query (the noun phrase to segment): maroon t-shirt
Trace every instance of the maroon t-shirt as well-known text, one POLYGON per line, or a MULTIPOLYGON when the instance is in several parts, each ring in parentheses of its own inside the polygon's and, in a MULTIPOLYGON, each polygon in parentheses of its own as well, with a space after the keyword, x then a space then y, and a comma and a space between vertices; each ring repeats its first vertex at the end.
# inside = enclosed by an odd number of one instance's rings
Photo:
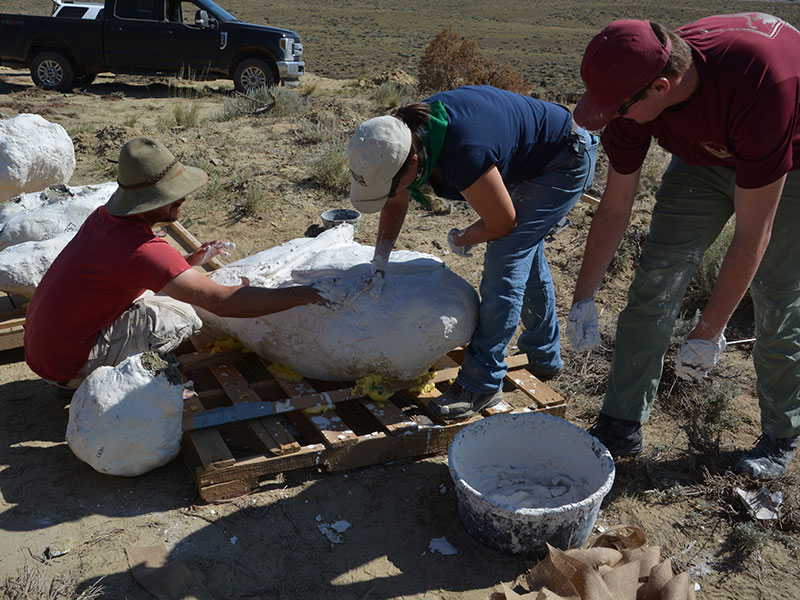
POLYGON ((45 379, 61 381, 73 378, 85 364, 99 331, 113 322, 146 290, 157 291, 179 274, 191 268, 182 255, 165 241, 155 236, 150 226, 140 219, 111 216, 103 206, 93 212, 46 272, 27 309, 24 343, 26 361, 33 371, 45 379))
POLYGON ((623 174, 632 173, 640 167, 646 155, 652 136, 665 149, 692 165, 733 167, 736 172, 736 184, 743 188, 757 188, 773 182, 789 171, 800 168, 800 32, 782 19, 762 13, 744 13, 708 17, 675 30, 691 47, 699 74, 699 88, 687 102, 664 111, 657 119, 641 125, 630 119, 616 118, 609 123, 602 134, 603 145, 615 170, 623 174))

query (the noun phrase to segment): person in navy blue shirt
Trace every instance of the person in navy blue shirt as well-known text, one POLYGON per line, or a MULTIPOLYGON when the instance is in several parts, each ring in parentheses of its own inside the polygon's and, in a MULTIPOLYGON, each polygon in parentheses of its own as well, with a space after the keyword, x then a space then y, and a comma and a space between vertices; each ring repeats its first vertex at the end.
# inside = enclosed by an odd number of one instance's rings
POLYGON ((477 212, 478 220, 463 230, 453 229, 448 234, 449 247, 455 255, 470 256, 472 246, 486 242, 478 325, 466 351, 457 379, 444 394, 432 400, 428 407, 434 416, 443 420, 465 419, 484 408, 497 404, 502 396, 502 382, 507 370, 504 354, 521 318, 524 328, 517 345, 528 357, 531 372, 545 380, 561 373, 560 336, 552 278, 544 253, 544 236, 568 213, 593 180, 598 139, 574 124, 569 111, 562 106, 488 86, 466 86, 434 95, 422 101, 401 106, 394 115, 376 117, 361 124, 349 142, 347 152, 351 178, 351 203, 364 213, 381 211, 371 278, 366 283, 373 297, 380 292, 389 256, 402 226, 411 199, 428 206, 420 187, 428 182, 438 196, 453 200, 464 200, 477 212))

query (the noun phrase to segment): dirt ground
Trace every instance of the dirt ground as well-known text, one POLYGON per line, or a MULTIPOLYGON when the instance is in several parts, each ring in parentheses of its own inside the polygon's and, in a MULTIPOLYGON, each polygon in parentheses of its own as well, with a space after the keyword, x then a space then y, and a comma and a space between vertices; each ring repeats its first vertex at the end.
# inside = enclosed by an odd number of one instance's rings
MULTIPOLYGON (((59 581, 79 595, 97 584, 109 600, 151 598, 131 577, 124 548, 166 544, 171 559, 185 563, 196 582, 195 598, 395 598, 486 599, 503 581, 524 591, 522 574, 533 564, 529 559, 505 556, 478 543, 462 528, 455 510, 455 494, 444 457, 371 467, 336 475, 305 470, 267 480, 259 492, 224 503, 204 504, 182 459, 135 479, 100 475, 74 457, 64 440, 69 400, 37 378, 25 365, 21 349, 0 352, 0 547, 0 598, 24 598, 10 593, 10 583, 37 578, 59 581), (337 520, 352 524, 335 544, 322 531, 337 520), (448 556, 431 549, 443 537, 457 552, 448 556)), ((0 68, 0 112, 7 116, 30 111, 63 125, 74 140, 78 164, 71 185, 112 181, 119 147, 135 134, 158 137, 184 161, 205 168, 212 176, 208 187, 185 204, 181 220, 200 240, 226 238, 238 244, 232 259, 319 231, 324 209, 348 206, 346 191, 325 188, 316 177, 315 162, 364 119, 389 110, 377 92, 382 81, 409 82, 408 76, 398 71, 354 79, 331 79, 309 73, 296 93, 303 107, 283 117, 270 114, 219 120, 232 89, 230 82, 185 83, 174 80, 100 76, 94 86, 65 95, 33 89, 27 72, 0 68), (322 130, 333 122, 333 131, 323 143, 308 134, 312 125, 322 130), (193 107, 196 119, 179 116, 193 107)), ((728 471, 760 433, 750 342, 732 345, 709 384, 697 390, 675 381, 668 365, 651 422, 645 425, 646 447, 642 458, 618 462, 616 483, 603 505, 597 525, 635 524, 701 586, 697 597, 712 599, 800 599, 800 510, 797 461, 787 476, 768 485, 784 495, 783 516, 777 524, 751 521, 737 500, 734 488, 755 489, 756 485, 728 471), (734 383, 737 424, 722 433, 720 453, 710 462, 691 449, 684 431, 685 405, 728 382, 734 383)), ((599 295, 603 348, 588 355, 577 355, 564 343, 565 372, 551 384, 568 401, 567 419, 587 427, 600 408, 613 347, 616 318, 622 307, 664 156, 654 152, 624 247, 599 295)), ((482 249, 469 260, 447 254, 446 231, 467 225, 475 216, 467 207, 454 202, 448 215, 412 209, 396 246, 435 254, 476 287, 482 272, 482 249)), ((559 315, 563 324, 592 214, 592 204, 582 202, 570 213, 568 226, 549 238, 547 253, 556 285, 559 315)), ((728 330, 729 341, 753 338, 752 318, 745 303, 728 330)), ((378 216, 365 214, 355 237, 360 243, 374 244, 378 216)), ((603 182, 602 166, 592 193, 599 197, 603 182)))

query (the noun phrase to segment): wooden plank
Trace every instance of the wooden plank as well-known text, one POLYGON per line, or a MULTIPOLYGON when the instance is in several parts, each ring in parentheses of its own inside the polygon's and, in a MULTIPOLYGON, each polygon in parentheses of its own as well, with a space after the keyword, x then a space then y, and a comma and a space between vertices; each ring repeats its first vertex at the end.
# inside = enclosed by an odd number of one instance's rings
MULTIPOLYGON (((192 252, 201 246, 201 242, 182 225, 178 221, 166 224, 165 228, 173 237, 177 243, 183 247, 188 252, 192 252)), ((211 271, 220 268, 224 264, 215 257, 201 268, 211 271)))
POLYGON ((329 472, 343 471, 370 465, 445 453, 457 432, 473 420, 468 420, 442 426, 422 427, 399 436, 383 434, 363 436, 358 445, 329 449, 321 455, 320 462, 329 472))
POLYGON ((545 383, 541 381, 525 369, 516 369, 508 371, 506 379, 536 403, 538 407, 543 408, 564 404, 565 402, 563 398, 545 383))
POLYGON ((24 326, 18 325, 10 328, 0 329, 0 351, 23 347, 24 331, 24 326))
POLYGON ((7 329, 12 330, 23 327, 25 323, 25 317, 14 317, 12 318, 7 318, 1 321, 0 322, 0 331, 7 329))
MULTIPOLYGON (((283 454, 298 451, 301 447, 275 418, 264 418, 257 421, 253 420, 248 423, 248 428, 265 447, 268 451, 274 454, 283 454)), ((251 402, 259 402, 260 398, 231 362, 209 366, 208 369, 220 384, 227 397, 234 405, 251 402)), ((192 336, 191 341, 199 351, 206 341, 200 336, 192 336)), ((197 415, 184 413, 184 423, 191 423, 197 415)))
POLYGON ((207 349, 181 355, 177 357, 180 366, 186 371, 194 370, 225 362, 232 362, 240 358, 244 353, 239 350, 234 350, 214 352, 214 349, 207 349))
POLYGON ((213 470, 232 466, 236 462, 230 450, 218 431, 213 429, 190 432, 185 435, 203 466, 204 470, 213 470))
POLYGON ((319 393, 305 380, 294 381, 286 378, 274 366, 262 361, 278 384, 287 394, 290 400, 311 395, 318 395, 321 401, 317 404, 330 407, 325 410, 307 410, 315 407, 307 407, 304 411, 305 416, 310 424, 322 437, 328 446, 334 446, 353 443, 359 438, 336 413, 330 396, 326 392, 319 393))
POLYGON ((373 418, 385 428, 389 433, 401 433, 410 429, 414 429, 419 425, 413 420, 406 416, 390 399, 381 402, 365 399, 358 401, 370 414, 373 418))

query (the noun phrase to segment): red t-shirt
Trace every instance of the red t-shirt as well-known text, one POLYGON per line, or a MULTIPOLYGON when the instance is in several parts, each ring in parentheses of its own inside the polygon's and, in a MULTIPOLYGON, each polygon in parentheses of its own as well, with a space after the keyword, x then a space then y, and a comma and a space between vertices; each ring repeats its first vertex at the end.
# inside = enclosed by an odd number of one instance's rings
POLYGON ((27 309, 24 343, 26 361, 32 370, 45 379, 61 381, 74 377, 86 362, 99 331, 113 322, 146 290, 157 291, 179 274, 191 268, 182 255, 165 241, 155 236, 150 226, 140 219, 114 217, 102 206, 93 212, 46 272, 27 309))
POLYGON ((665 149, 693 165, 734 167, 736 174, 736 184, 743 188, 757 188, 773 182, 789 171, 800 168, 800 32, 781 19, 762 13, 745 13, 707 17, 674 31, 691 46, 699 76, 699 88, 685 104, 669 108, 653 121, 643 124, 624 118, 613 119, 603 131, 602 141, 614 170, 624 174, 635 172, 644 161, 652 136, 665 149))

